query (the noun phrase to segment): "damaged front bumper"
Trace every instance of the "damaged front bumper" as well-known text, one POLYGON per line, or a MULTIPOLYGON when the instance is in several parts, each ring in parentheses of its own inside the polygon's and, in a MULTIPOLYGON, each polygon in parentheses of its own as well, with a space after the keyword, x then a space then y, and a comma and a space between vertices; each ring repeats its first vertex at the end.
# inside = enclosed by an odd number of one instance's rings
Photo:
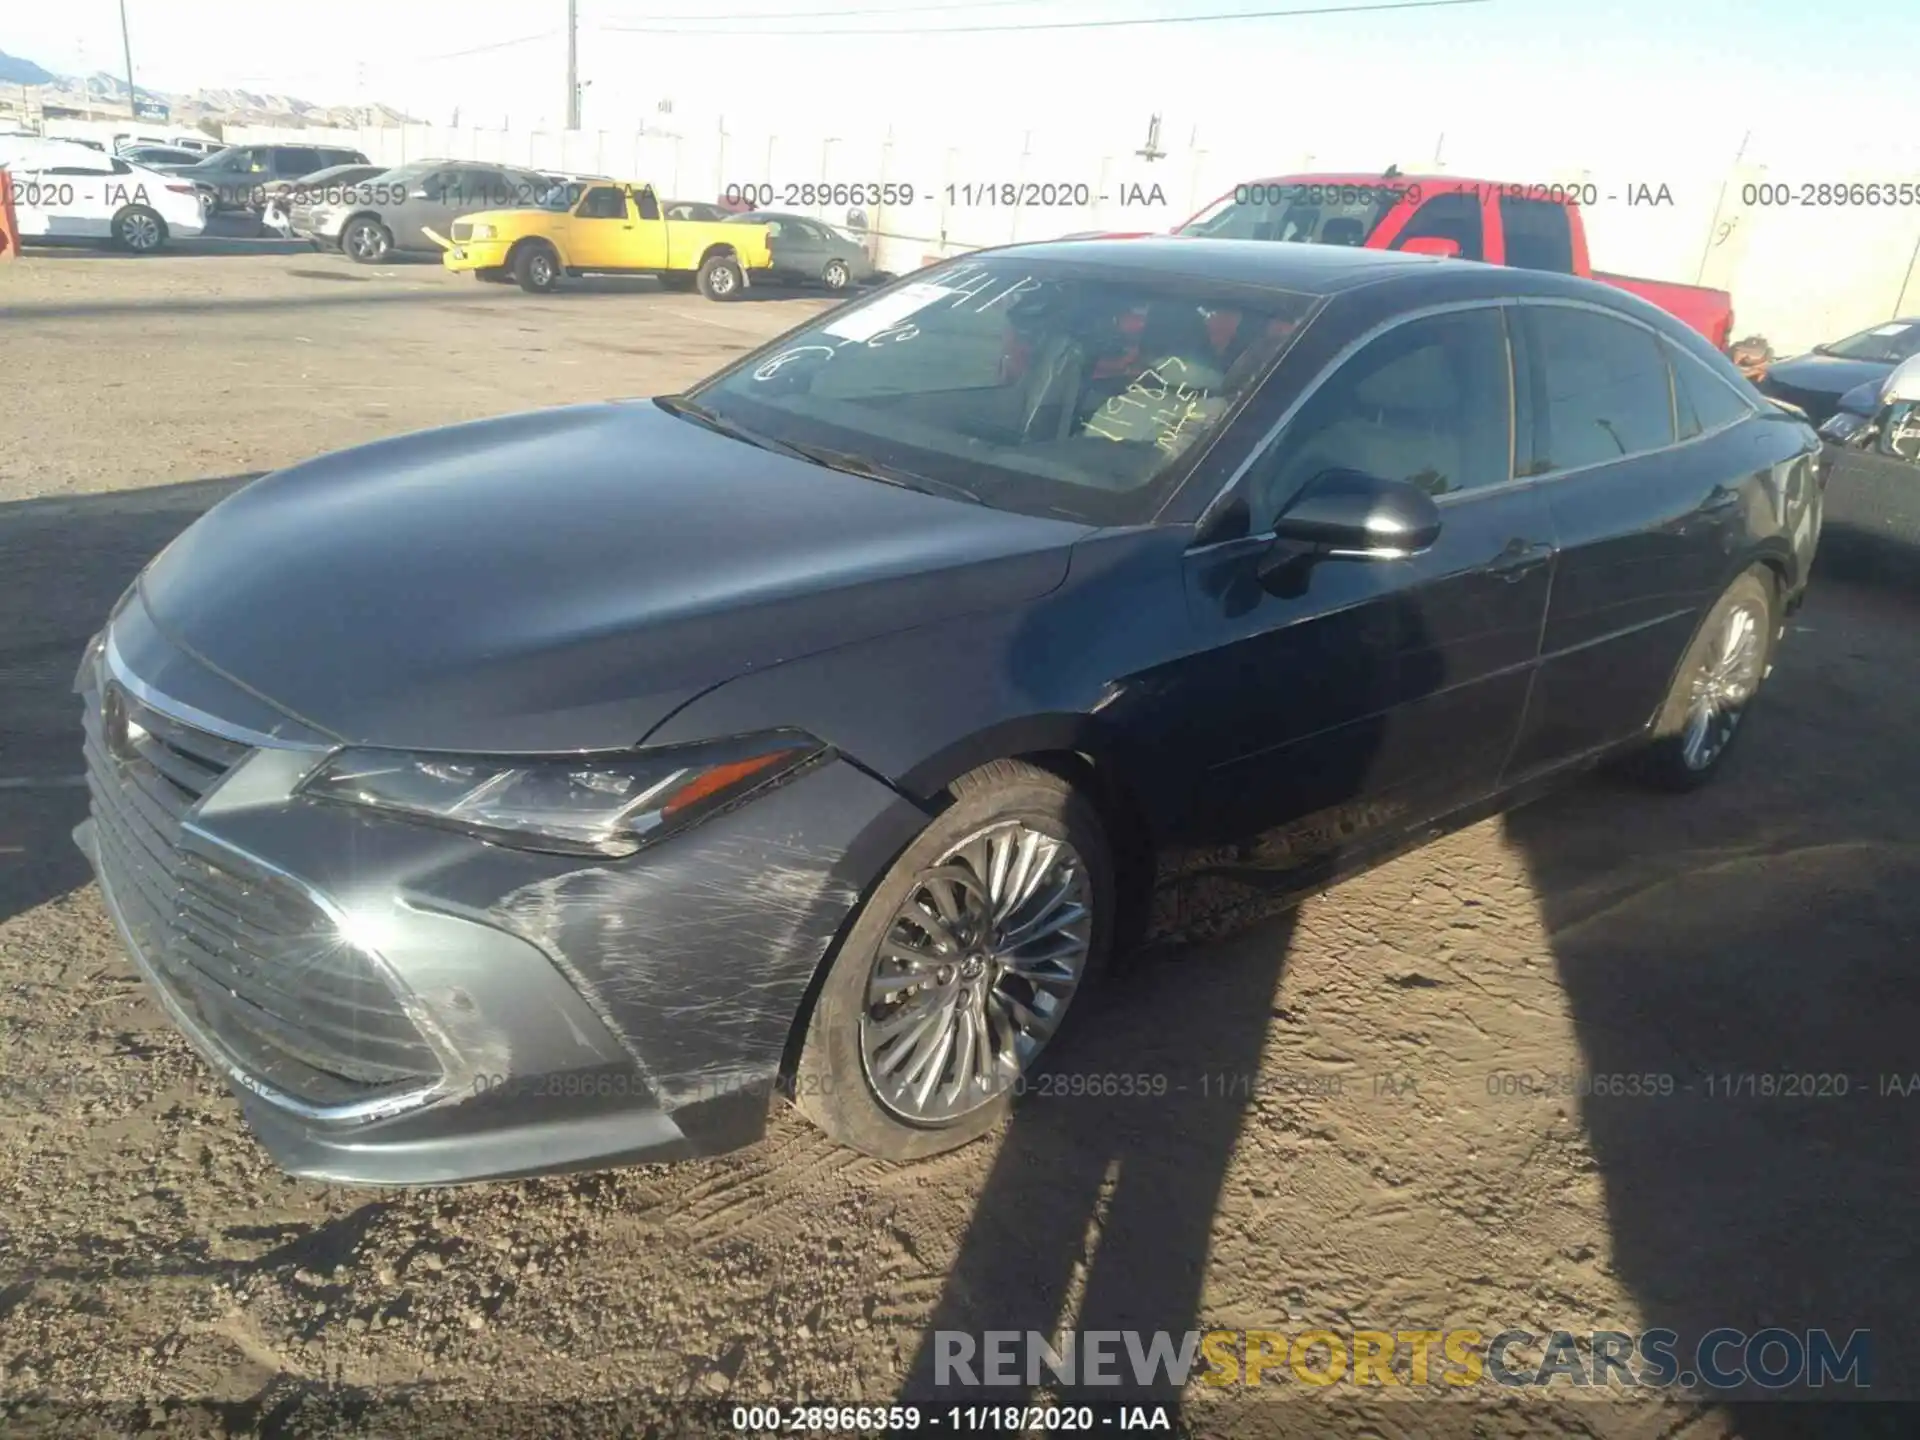
POLYGON ((144 685, 109 646, 95 646, 82 667, 91 816, 76 832, 131 957, 178 1027, 235 1090, 250 1125, 279 1163, 298 1175, 353 1184, 443 1184, 717 1154, 760 1136, 814 979, 869 881, 924 823, 925 815, 876 778, 838 757, 626 860, 587 859, 506 848, 459 833, 297 797, 293 787, 328 751, 322 746, 215 720, 144 685))

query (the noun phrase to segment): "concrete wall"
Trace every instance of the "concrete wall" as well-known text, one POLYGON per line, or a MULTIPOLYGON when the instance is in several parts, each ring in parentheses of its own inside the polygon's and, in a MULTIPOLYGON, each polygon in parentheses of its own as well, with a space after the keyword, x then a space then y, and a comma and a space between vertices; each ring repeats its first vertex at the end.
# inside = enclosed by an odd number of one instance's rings
MULTIPOLYGON (((377 161, 463 157, 654 182, 673 198, 712 200, 728 185, 772 183, 774 208, 792 208, 844 224, 849 206, 789 202, 786 186, 837 182, 912 186, 912 204, 865 205, 879 265, 897 272, 963 250, 1090 229, 1161 230, 1176 224, 1242 179, 1299 170, 1377 170, 1386 154, 1407 170, 1437 170, 1526 183, 1592 182, 1602 198, 1585 213, 1597 269, 1724 288, 1734 295, 1737 333, 1764 333, 1783 354, 1903 313, 1920 313, 1920 193, 1901 204, 1799 204, 1802 184, 1852 182, 1920 186, 1920 147, 1845 146, 1846 165, 1831 162, 1793 133, 1696 132, 1658 160, 1608 150, 1604 131, 1566 138, 1507 132, 1475 134, 1289 128, 1284 139, 1238 131, 1164 130, 1164 157, 1149 162, 1124 149, 1012 129, 988 130, 964 116, 951 127, 877 124, 866 134, 837 136, 731 131, 723 119, 680 124, 681 136, 418 126, 326 133, 329 143, 356 145, 377 161), (1083 184, 1093 203, 1026 209, 1003 205, 978 192, 1004 183, 1055 182, 1070 196, 1083 184), (1787 185, 1794 204, 1760 205, 1750 185, 1787 185), (1642 187, 1660 203, 1629 204, 1642 187)), ((321 132, 230 127, 230 141, 314 141, 321 132)))

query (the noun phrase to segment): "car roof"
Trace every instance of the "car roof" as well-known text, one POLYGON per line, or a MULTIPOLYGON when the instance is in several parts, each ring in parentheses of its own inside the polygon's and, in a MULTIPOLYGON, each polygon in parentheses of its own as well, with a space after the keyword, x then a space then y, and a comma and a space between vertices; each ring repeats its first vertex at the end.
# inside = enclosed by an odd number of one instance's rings
MULTIPOLYGON (((1339 245, 1166 236, 1125 239, 1080 239, 1027 243, 972 253, 1001 255, 1212 280, 1312 295, 1330 295, 1363 287, 1397 285, 1434 300, 1524 296, 1563 296, 1585 300, 1635 298, 1609 286, 1575 276, 1430 256, 1339 245)), ((1637 313, 1639 308, 1630 303, 1621 307, 1637 313)))

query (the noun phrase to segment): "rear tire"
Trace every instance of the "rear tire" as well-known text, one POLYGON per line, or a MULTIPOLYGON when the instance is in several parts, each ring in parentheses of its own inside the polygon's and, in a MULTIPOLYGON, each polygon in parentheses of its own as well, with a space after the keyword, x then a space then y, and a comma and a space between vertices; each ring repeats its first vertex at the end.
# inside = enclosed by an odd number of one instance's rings
POLYGON ((954 782, 951 802, 896 859, 864 904, 833 960, 810 1018, 792 1083, 800 1111, 838 1142, 888 1161, 908 1161, 957 1149, 993 1129, 1006 1116, 1074 1000, 1097 978, 1112 942, 1113 872, 1107 838, 1094 807, 1059 776, 1022 762, 995 761, 954 782))
POLYGON ((167 228, 161 215, 144 205, 129 205, 117 212, 111 222, 112 239, 118 248, 137 254, 150 254, 163 247, 167 238, 167 228))
POLYGON ((730 257, 715 255, 704 261, 698 273, 697 284, 701 294, 711 300, 722 301, 735 299, 744 288, 744 274, 737 261, 730 257))
POLYGON ((550 293, 559 286, 561 275, 561 268, 557 252, 544 241, 528 241, 515 253, 512 264, 513 277, 523 290, 532 293, 550 293))
POLYGON ((1759 565, 1736 578, 1708 613, 1679 668, 1671 690, 1654 721, 1652 739, 1630 760, 1630 769, 1642 782, 1667 791, 1684 792, 1700 788, 1717 774, 1743 727, 1744 718, 1758 689, 1770 671, 1780 627, 1777 584, 1771 571, 1759 565))

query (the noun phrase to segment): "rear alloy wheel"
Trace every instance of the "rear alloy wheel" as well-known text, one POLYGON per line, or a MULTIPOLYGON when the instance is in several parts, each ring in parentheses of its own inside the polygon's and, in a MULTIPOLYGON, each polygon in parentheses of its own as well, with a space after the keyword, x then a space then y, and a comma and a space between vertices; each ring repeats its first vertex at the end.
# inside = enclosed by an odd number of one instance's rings
POLYGON ((560 281, 561 267, 557 253, 547 243, 535 241, 524 244, 514 256, 512 267, 513 277, 522 289, 530 293, 549 293, 556 289, 560 281))
POLYGON ((1110 928, 1111 869, 1106 840, 1094 809, 1061 778, 1020 762, 1001 761, 957 781, 952 802, 896 861, 865 904, 835 959, 812 1015, 793 1085, 798 1108, 840 1142, 888 1160, 907 1160, 950 1151, 986 1133, 1005 1115, 1078 994, 1102 966, 1110 928))
POLYGON ((1672 690, 1654 724, 1654 737, 1637 759, 1641 776, 1662 788, 1682 791, 1696 788, 1715 775, 1737 736, 1749 705, 1769 671, 1778 633, 1771 572, 1756 567, 1736 579, 1711 610, 1681 666, 1672 690))
POLYGON ((344 252, 357 263, 374 264, 384 261, 392 250, 393 238, 391 232, 379 221, 369 218, 360 218, 351 222, 342 234, 341 246, 344 252))
POLYGON ((120 210, 112 219, 111 230, 114 243, 128 252, 143 254, 155 252, 164 245, 167 233, 164 221, 155 211, 143 205, 131 205, 120 210))
POLYGON ((697 283, 700 293, 710 300, 732 300, 744 289, 744 276, 737 262, 730 257, 717 255, 707 259, 698 271, 697 283))
POLYGON ((822 282, 828 290, 837 291, 845 289, 851 283, 851 271, 844 260, 835 259, 829 261, 825 267, 822 276, 822 282))

